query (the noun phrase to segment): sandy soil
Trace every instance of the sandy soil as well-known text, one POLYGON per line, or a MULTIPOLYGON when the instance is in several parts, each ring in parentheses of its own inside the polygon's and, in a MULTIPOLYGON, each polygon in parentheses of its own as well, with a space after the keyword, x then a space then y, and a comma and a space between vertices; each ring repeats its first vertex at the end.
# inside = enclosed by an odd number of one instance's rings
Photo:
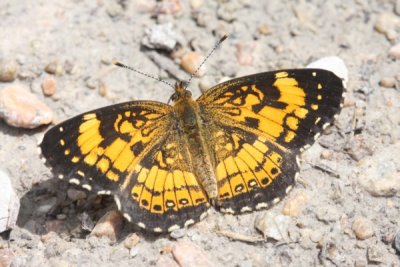
MULTIPOLYGON (((350 71, 345 105, 337 121, 303 156, 300 175, 302 180, 282 202, 270 209, 238 216, 226 215, 213 211, 205 220, 174 236, 151 236, 138 232, 140 240, 133 251, 125 248, 124 241, 136 229, 125 222, 116 242, 92 236, 82 226, 82 221, 95 224, 107 210, 115 208, 112 199, 99 200, 90 194, 82 201, 72 202, 65 193, 70 186, 56 179, 38 157, 36 145, 47 128, 28 130, 11 127, 0 121, 0 168, 8 173, 21 202, 18 225, 7 238, 0 239, 0 251, 11 250, 13 266, 175 266, 169 249, 184 241, 191 244, 216 266, 399 266, 400 259, 392 242, 400 228, 399 176, 400 124, 399 60, 388 57, 388 49, 400 41, 399 20, 400 1, 309 1, 250 1, 246 0, 220 1, 193 0, 178 7, 176 14, 168 14, 179 1, 166 1, 171 4, 157 10, 153 1, 91 1, 87 0, 55 1, 1 0, 0 5, 0 57, 17 60, 19 66, 17 82, 25 85, 54 111, 57 122, 88 110, 123 101, 145 99, 166 102, 173 91, 168 86, 135 73, 113 67, 110 63, 115 58, 140 70, 174 82, 166 65, 179 66, 178 54, 153 61, 151 51, 142 45, 146 30, 158 24, 171 23, 181 51, 193 50, 205 55, 224 32, 231 35, 207 62, 207 72, 203 78, 194 80, 190 87, 195 96, 200 95, 199 83, 215 84, 225 77, 235 77, 274 69, 302 67, 319 58, 334 55, 343 59, 350 71), (268 213, 278 218, 289 201, 297 202, 300 197, 305 199, 298 216, 288 216, 285 232, 279 241, 269 238, 260 242, 261 235, 254 225, 255 219, 268 213), (57 80, 57 92, 51 97, 44 97, 41 87, 42 80, 51 75, 57 80), (357 238, 354 229, 356 220, 361 220, 364 232, 373 231, 366 239, 357 238), (48 74, 43 69, 54 61, 62 67, 58 74, 48 74), (248 237, 255 242, 245 242, 226 237, 226 231, 248 237), (389 18, 381 31, 390 31, 383 35, 374 28, 381 17, 389 18), (380 81, 387 78, 396 80, 394 89, 380 86, 380 81), (384 187, 393 182, 392 192, 383 194, 375 187, 384 187), (51 230, 57 234, 47 234, 51 230)), ((174 75, 188 78, 178 67, 174 75)), ((0 82, 0 89, 8 84, 0 82)))

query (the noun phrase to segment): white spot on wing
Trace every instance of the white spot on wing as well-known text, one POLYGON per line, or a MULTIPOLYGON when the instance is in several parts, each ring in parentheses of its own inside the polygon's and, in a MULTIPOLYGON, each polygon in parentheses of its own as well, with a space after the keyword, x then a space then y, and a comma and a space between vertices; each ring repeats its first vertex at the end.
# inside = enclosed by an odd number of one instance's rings
MULTIPOLYGON (((291 190, 292 190, 293 186, 294 185, 291 185, 287 187, 285 191, 287 195, 291 190)), ((295 178, 296 180, 296 177, 297 173, 296 173, 295 178)))
POLYGON ((194 220, 190 219, 186 221, 184 225, 185 227, 189 227, 187 226, 194 224, 194 220))
POLYGON ((83 184, 82 187, 83 188, 89 191, 93 190, 92 189, 92 187, 88 184, 83 184))
POLYGON ((120 200, 118 196, 114 195, 114 200, 117 206, 118 210, 121 210, 121 204, 120 200))
POLYGON ((245 206, 246 207, 242 207, 240 211, 241 213, 242 211, 242 213, 251 211, 253 209, 251 207, 245 206))
POLYGON ((273 204, 276 204, 281 200, 278 196, 276 199, 275 197, 272 201, 273 204))
POLYGON ((202 220, 208 215, 207 212, 205 212, 201 214, 199 218, 201 219, 199 220, 202 220))
POLYGON ((80 183, 80 181, 79 180, 75 178, 71 178, 69 181, 69 183, 79 185, 80 183))
POLYGON ((161 233, 162 231, 162 229, 158 227, 154 228, 153 231, 157 233, 161 233))
POLYGON ((132 220, 131 216, 127 213, 123 213, 123 215, 127 221, 131 222, 132 220))
POLYGON ((138 222, 137 225, 141 228, 145 229, 146 227, 146 225, 142 222, 138 222))
POLYGON ((107 190, 100 190, 102 191, 98 191, 97 194, 100 195, 111 195, 111 191, 107 190))
POLYGON ((168 228, 168 232, 171 232, 175 230, 180 229, 179 225, 175 225, 177 224, 173 225, 168 228))
POLYGON ((258 209, 267 208, 268 207, 268 203, 264 202, 260 203, 258 203, 255 208, 258 210, 258 209))

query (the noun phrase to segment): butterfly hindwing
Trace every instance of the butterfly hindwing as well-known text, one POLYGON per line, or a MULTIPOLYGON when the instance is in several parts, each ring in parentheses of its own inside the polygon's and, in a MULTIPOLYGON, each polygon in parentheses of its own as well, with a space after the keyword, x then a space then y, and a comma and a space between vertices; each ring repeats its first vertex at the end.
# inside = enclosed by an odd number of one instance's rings
POLYGON ((121 192, 118 196, 122 207, 121 210, 126 216, 134 216, 133 220, 142 228, 149 229, 155 232, 165 232, 184 227, 199 221, 205 215, 209 205, 207 196, 191 168, 192 164, 188 149, 181 135, 176 132, 176 128, 172 124, 168 132, 161 137, 163 140, 153 147, 140 162, 135 168, 128 181, 121 187, 121 192))
POLYGON ((216 169, 215 173, 218 185, 218 207, 222 212, 235 213, 254 210, 268 207, 271 203, 279 201, 294 184, 295 174, 298 170, 295 157, 290 151, 280 148, 265 138, 242 130, 241 129, 225 125, 217 127, 213 127, 212 136, 212 146, 216 169))

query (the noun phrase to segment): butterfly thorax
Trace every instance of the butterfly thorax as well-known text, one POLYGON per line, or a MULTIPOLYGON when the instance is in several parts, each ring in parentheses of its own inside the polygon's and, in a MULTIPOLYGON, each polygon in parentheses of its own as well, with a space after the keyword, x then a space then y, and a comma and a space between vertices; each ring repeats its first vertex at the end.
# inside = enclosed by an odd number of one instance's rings
POLYGON ((208 135, 203 121, 200 115, 201 110, 198 103, 192 99, 190 91, 183 88, 179 82, 176 86, 176 91, 171 98, 175 103, 173 105, 175 112, 174 112, 179 120, 179 128, 182 130, 188 146, 189 153, 191 157, 192 167, 191 165, 192 170, 196 175, 203 186, 210 200, 213 201, 216 199, 218 189, 210 154, 206 139, 208 135))

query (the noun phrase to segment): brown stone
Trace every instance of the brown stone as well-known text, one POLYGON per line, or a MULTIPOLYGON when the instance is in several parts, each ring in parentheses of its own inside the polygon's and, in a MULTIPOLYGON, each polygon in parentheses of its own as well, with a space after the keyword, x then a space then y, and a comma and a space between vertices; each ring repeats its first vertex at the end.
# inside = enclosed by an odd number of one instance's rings
POLYGON ((55 94, 57 88, 57 84, 55 79, 52 77, 46 77, 42 82, 41 89, 42 87, 42 91, 45 96, 51 96, 55 94))
POLYGON ((107 212, 97 223, 90 234, 98 237, 102 237, 104 236, 108 238, 112 241, 115 242, 122 228, 123 221, 123 217, 119 211, 114 210, 107 212))
MULTIPOLYGON (((194 74, 194 73, 203 61, 204 57, 200 54, 196 52, 189 52, 184 55, 183 55, 181 60, 181 64, 180 64, 183 70, 190 74, 194 74)), ((197 72, 195 76, 197 77, 201 77, 205 74, 206 70, 205 65, 203 65, 197 72)))
POLYGON ((28 89, 21 85, 10 85, 1 90, 0 91, 0 118, 4 119, 6 123, 12 126, 32 129, 42 125, 51 123, 53 119, 53 114, 49 107, 39 100, 35 95, 28 91, 28 89))

